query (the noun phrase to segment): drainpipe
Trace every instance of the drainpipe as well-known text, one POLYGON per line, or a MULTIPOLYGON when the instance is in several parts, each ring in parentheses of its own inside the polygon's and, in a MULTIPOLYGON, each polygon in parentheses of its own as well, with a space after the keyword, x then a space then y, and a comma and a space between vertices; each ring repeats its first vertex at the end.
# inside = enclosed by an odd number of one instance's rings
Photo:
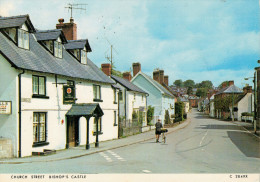
POLYGON ((18 148, 18 157, 21 158, 21 75, 25 73, 24 69, 23 72, 18 74, 18 92, 19 96, 18 98, 19 108, 18 112, 19 118, 18 129, 19 127, 18 136, 18 141, 19 139, 18 148))
POLYGON ((125 95, 124 93, 125 97, 125 121, 127 119, 126 116, 126 88, 125 90, 125 95))
MULTIPOLYGON (((119 107, 119 102, 121 102, 119 101, 119 92, 117 94, 118 97, 117 97, 117 102, 118 102, 117 106, 118 105, 118 139, 120 138, 120 107, 119 107)), ((120 90, 119 90, 120 91, 120 90)))

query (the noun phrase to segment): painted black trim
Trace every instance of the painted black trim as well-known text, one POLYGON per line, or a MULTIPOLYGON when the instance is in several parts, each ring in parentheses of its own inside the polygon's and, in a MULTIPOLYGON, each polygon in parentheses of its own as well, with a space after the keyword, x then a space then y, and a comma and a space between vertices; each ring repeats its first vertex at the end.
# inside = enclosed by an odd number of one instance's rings
POLYGON ((32 92, 33 90, 33 77, 38 77, 38 92, 37 90, 38 94, 32 94, 35 95, 44 96, 49 97, 47 96, 46 95, 46 76, 32 75, 32 92), (44 78, 44 94, 42 95, 39 94, 39 78, 42 77, 44 78))
POLYGON ((38 98, 45 99, 49 99, 49 96, 44 95, 40 95, 34 94, 33 93, 32 98, 38 98))
POLYGON ((19 139, 18 139, 19 141, 18 146, 19 144, 18 151, 18 157, 21 158, 21 122, 22 124, 21 119, 21 104, 22 106, 21 101, 21 75, 25 73, 24 69, 23 72, 18 74, 18 85, 19 99, 18 97, 19 101, 18 99, 19 107, 18 113, 19 117, 19 125, 18 123, 19 132, 18 130, 19 134, 18 135, 19 139))
POLYGON ((101 99, 93 99, 94 102, 103 102, 103 100, 101 99))
POLYGON ((114 101, 113 103, 116 104, 118 103, 114 101))
POLYGON ((49 145, 49 142, 38 142, 36 143, 35 143, 31 146, 33 147, 37 147, 49 145))
MULTIPOLYGON (((49 142, 47 142, 47 120, 48 122, 47 116, 47 112, 33 112, 33 117, 34 119, 34 114, 38 113, 36 114, 38 115, 37 118, 38 116, 38 121, 40 121, 39 118, 39 114, 44 113, 45 115, 45 139, 44 140, 46 141, 34 142, 33 143, 33 147, 38 146, 48 145, 46 144, 48 143, 49 145, 49 142)), ((39 122, 36 124, 39 125, 39 122)), ((37 138, 38 140, 38 135, 37 138)))
MULTIPOLYGON (((102 131, 98 131, 98 135, 102 135, 104 133, 102 131)), ((96 136, 96 132, 93 132, 93 136, 96 136)))

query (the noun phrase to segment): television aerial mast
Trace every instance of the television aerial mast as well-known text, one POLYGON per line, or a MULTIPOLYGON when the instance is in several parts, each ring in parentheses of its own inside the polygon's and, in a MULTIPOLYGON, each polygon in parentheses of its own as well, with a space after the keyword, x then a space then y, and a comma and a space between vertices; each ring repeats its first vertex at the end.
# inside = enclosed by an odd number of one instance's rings
POLYGON ((73 9, 78 9, 87 11, 86 10, 86 5, 88 4, 73 4, 69 3, 67 7, 64 7, 68 9, 68 11, 71 11, 71 17, 70 17, 72 20, 72 15, 73 9))

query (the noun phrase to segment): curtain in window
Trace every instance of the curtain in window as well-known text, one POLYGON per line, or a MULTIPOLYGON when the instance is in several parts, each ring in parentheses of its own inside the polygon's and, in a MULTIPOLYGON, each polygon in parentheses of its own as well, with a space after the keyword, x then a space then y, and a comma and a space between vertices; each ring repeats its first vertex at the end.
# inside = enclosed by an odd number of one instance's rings
POLYGON ((41 95, 45 95, 45 87, 44 84, 45 86, 45 81, 44 77, 39 77, 39 94, 41 95))
POLYGON ((81 50, 81 63, 86 64, 86 52, 83 50, 81 50))
POLYGON ((24 45, 22 46, 26 49, 29 49, 29 34, 27 32, 23 32, 24 41, 24 45))
POLYGON ((22 30, 18 29, 18 45, 19 47, 23 47, 22 44, 23 46, 22 35, 22 30))
POLYGON ((58 42, 54 41, 54 56, 57 57, 58 57, 58 42))
POLYGON ((58 43, 59 51, 59 58, 62 58, 62 44, 60 43, 58 43))
POLYGON ((46 129, 45 130, 46 117, 46 113, 34 113, 33 116, 33 141, 36 142, 40 142, 45 141, 46 129))
POLYGON ((38 94, 38 77, 33 76, 33 94, 38 94))

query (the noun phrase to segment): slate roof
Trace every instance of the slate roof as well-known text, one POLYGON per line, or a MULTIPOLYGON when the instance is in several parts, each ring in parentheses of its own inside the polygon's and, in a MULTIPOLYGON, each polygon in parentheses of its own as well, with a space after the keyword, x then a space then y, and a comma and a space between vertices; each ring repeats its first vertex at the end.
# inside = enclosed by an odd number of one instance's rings
POLYGON ((218 95, 224 93, 224 94, 227 93, 225 94, 238 93, 243 93, 243 90, 238 87, 234 85, 232 85, 221 89, 220 91, 215 94, 216 95, 218 95))
POLYGON ((127 80, 123 78, 113 75, 111 75, 111 78, 115 80, 115 81, 123 86, 129 90, 132 91, 143 93, 148 94, 140 88, 135 85, 127 80))
POLYGON ((51 53, 42 47, 36 40, 33 35, 34 34, 29 34, 30 48, 29 50, 23 49, 18 47, 11 41, 0 32, 0 53, 8 60, 10 64, 16 68, 46 73, 48 73, 66 76, 74 78, 78 78, 105 83, 113 84, 114 82, 97 67, 92 61, 88 59, 88 64, 84 65, 80 63, 74 58, 63 48, 63 57, 62 59, 54 57, 51 53))
POLYGON ((59 37, 61 37, 61 39, 63 43, 67 43, 67 41, 63 33, 64 32, 59 29, 56 29, 52 30, 38 31, 34 34, 38 42, 39 41, 51 40, 55 40, 59 37))
POLYGON ((25 22, 26 24, 29 28, 29 32, 35 32, 35 29, 31 22, 29 18, 29 15, 19 15, 21 16, 5 17, 1 17, 0 20, 0 29, 5 28, 10 28, 19 27, 23 25, 25 22))
POLYGON ((161 92, 166 95, 170 97, 174 97, 174 95, 173 95, 166 89, 160 84, 156 81, 151 78, 151 77, 140 71, 141 72, 137 73, 143 75, 146 79, 152 83, 157 87, 158 87, 161 92))
POLYGON ((85 45, 86 47, 87 52, 91 52, 92 51, 88 41, 87 39, 82 39, 80 40, 68 40, 68 43, 64 45, 67 50, 80 49, 84 49, 85 45))
POLYGON ((98 103, 89 103, 87 104, 73 104, 70 109, 66 114, 68 116, 93 116, 93 114, 98 114, 96 115, 100 117, 104 115, 104 114, 98 103))

